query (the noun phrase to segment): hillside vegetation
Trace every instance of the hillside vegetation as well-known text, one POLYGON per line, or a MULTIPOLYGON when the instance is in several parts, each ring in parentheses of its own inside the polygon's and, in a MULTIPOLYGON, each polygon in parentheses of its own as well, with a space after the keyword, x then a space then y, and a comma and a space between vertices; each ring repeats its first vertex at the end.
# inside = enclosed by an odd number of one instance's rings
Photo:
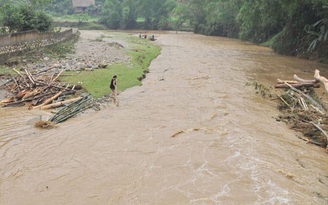
POLYGON ((48 18, 48 14, 52 15, 56 21, 75 21, 78 27, 82 25, 86 28, 115 29, 189 30, 205 35, 222 36, 237 38, 254 43, 272 47, 278 54, 298 56, 306 58, 316 59, 327 62, 328 56, 327 42, 328 34, 328 0, 277 0, 273 1, 263 0, 140 0, 95 0, 95 4, 78 11, 73 7, 72 0, 34 0, 30 1, 18 0, 0 0, 0 21, 3 31, 18 31, 35 28, 42 31, 50 29, 48 18), (35 17, 26 11, 35 11, 35 17), (92 21, 91 25, 83 24, 92 21), (93 23, 97 22, 98 26, 93 23))

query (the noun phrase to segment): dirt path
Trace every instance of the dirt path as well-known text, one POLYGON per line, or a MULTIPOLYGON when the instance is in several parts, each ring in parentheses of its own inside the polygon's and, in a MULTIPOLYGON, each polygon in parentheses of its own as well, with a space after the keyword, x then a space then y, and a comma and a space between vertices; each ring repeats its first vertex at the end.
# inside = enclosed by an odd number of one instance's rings
POLYGON ((272 120, 277 114, 273 105, 255 95, 252 89, 244 86, 246 82, 262 79, 266 82, 274 82, 277 77, 290 76, 300 67, 311 69, 320 65, 296 59, 274 55, 269 49, 255 46, 229 39, 213 37, 207 37, 185 33, 160 33, 156 42, 163 48, 160 56, 152 62, 149 73, 142 86, 129 89, 119 95, 120 107, 113 106, 94 114, 72 119, 60 125, 57 129, 42 131, 31 129, 5 135, 0 146, 1 161, 0 166, 0 204, 305 204, 326 204, 328 196, 328 173, 326 167, 328 160, 320 148, 306 144, 295 137, 295 133, 291 131, 283 124, 272 120))

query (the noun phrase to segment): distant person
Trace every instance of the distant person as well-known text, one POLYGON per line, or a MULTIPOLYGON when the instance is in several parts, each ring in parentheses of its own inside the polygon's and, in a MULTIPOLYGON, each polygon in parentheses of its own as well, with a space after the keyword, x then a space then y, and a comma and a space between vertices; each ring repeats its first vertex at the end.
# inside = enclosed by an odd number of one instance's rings
POLYGON ((114 102, 116 102, 117 90, 117 75, 114 75, 111 80, 110 87, 110 88, 112 92, 112 97, 114 98, 114 102))
POLYGON ((139 34, 139 38, 143 37, 142 36, 140 32, 139 34))

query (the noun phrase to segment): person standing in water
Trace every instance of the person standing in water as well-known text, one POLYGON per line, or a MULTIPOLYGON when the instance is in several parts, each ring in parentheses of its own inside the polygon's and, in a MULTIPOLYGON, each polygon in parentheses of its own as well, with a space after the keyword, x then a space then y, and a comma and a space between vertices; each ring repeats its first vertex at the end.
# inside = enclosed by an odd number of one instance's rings
POLYGON ((116 103, 117 89, 117 75, 114 75, 111 80, 110 87, 110 88, 112 92, 112 96, 114 100, 114 103, 116 103))

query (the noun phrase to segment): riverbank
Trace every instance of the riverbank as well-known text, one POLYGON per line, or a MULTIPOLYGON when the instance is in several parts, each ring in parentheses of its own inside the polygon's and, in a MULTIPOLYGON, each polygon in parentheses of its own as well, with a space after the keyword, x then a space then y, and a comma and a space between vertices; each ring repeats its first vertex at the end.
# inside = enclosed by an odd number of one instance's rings
MULTIPOLYGON (((121 106, 105 108, 100 112, 71 119, 52 130, 38 130, 26 125, 7 130, 2 128, 0 152, 1 159, 0 172, 2 177, 0 204, 54 204, 59 202, 67 204, 173 204, 267 204, 299 204, 310 201, 314 204, 327 204, 327 158, 323 153, 323 149, 304 143, 285 124, 274 120, 278 113, 273 102, 269 102, 257 96, 252 89, 245 88, 245 82, 261 81, 266 84, 275 84, 277 79, 297 73, 301 78, 310 79, 314 67, 323 70, 319 64, 294 58, 275 55, 270 49, 244 43, 236 40, 183 33, 161 33, 156 43, 162 47, 162 53, 150 64, 150 71, 140 86, 127 89, 118 96, 121 106)), ((8 121, 0 109, 0 121, 9 125, 14 123, 8 121)))
MULTIPOLYGON (((160 48, 151 44, 151 42, 144 39, 139 39, 136 34, 130 33, 130 34, 113 31, 80 31, 80 37, 74 46, 74 53, 64 55, 61 48, 64 46, 70 47, 70 44, 60 45, 54 50, 60 50, 62 56, 54 57, 49 53, 43 53, 35 63, 28 60, 31 56, 15 58, 16 63, 13 67, 19 70, 25 68, 33 72, 39 72, 45 70, 49 72, 59 73, 59 71, 65 71, 58 79, 67 84, 74 84, 84 88, 84 91, 89 93, 96 98, 100 98, 106 96, 110 93, 109 82, 113 75, 118 75, 120 79, 119 90, 121 92, 130 87, 141 85, 141 80, 145 77, 145 73, 147 73, 150 62, 160 53, 160 48)), ((72 52, 71 50, 67 49, 67 52, 72 52)))

